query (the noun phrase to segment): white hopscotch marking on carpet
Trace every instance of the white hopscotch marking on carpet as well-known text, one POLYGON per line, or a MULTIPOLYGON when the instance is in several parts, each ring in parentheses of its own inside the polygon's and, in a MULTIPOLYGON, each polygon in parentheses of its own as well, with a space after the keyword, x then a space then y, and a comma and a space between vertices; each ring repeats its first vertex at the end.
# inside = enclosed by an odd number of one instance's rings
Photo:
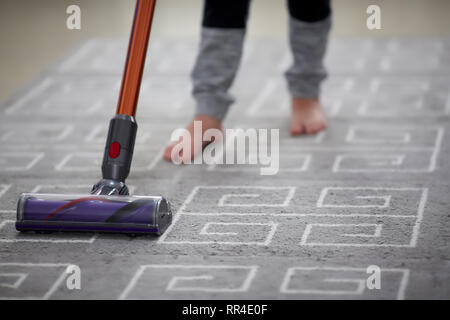
MULTIPOLYGON (((45 300, 49 299, 60 286, 68 274, 67 271, 71 264, 67 263, 19 263, 14 262, 10 263, 0 263, 0 270, 3 268, 9 269, 14 268, 24 269, 29 268, 33 269, 34 268, 64 268, 64 271, 58 275, 57 279, 50 286, 41 296, 0 296, 0 300, 45 300)), ((20 272, 20 278, 16 282, 14 286, 7 288, 9 289, 13 289, 16 294, 20 292, 20 288, 30 277, 30 273, 26 273, 20 272)), ((18 272, 10 272, 12 271, 4 272, 0 272, 0 276, 3 274, 19 274, 18 272)))
MULTIPOLYGON (((168 282, 166 287, 166 291, 208 292, 231 293, 247 292, 258 270, 259 266, 252 265, 248 266, 242 265, 204 265, 198 264, 194 265, 172 264, 153 264, 149 265, 141 265, 131 279, 127 286, 119 296, 119 300, 127 299, 138 284, 147 269, 163 269, 167 275, 167 271, 175 269, 192 271, 193 270, 205 270, 206 274, 194 276, 172 276, 168 282), (194 280, 206 280, 211 283, 216 278, 211 274, 212 272, 227 270, 244 270, 246 273, 239 286, 230 288, 231 287, 210 287, 190 285, 186 287, 179 285, 180 282, 191 283, 196 281, 194 280)), ((227 282, 233 279, 236 279, 236 276, 231 278, 227 278, 227 282)))
MULTIPOLYGON (((343 267, 330 267, 317 266, 313 267, 289 267, 282 281, 280 288, 280 293, 290 295, 319 295, 328 296, 358 296, 362 299, 364 293, 370 294, 371 290, 367 289, 366 282, 368 277, 367 268, 343 267), (313 288, 311 287, 298 288, 293 288, 291 285, 292 279, 297 275, 302 273, 306 276, 310 277, 314 274, 320 275, 325 272, 330 273, 329 277, 323 278, 322 283, 326 284, 330 288, 323 288, 319 285, 313 288), (333 283, 352 284, 354 289, 337 289, 333 283), (350 273, 351 278, 346 274, 350 273)), ((398 274, 399 279, 398 288, 395 297, 398 300, 404 300, 405 294, 409 279, 409 269, 399 268, 381 268, 381 289, 372 291, 376 292, 384 289, 386 282, 382 282, 387 273, 398 274)))

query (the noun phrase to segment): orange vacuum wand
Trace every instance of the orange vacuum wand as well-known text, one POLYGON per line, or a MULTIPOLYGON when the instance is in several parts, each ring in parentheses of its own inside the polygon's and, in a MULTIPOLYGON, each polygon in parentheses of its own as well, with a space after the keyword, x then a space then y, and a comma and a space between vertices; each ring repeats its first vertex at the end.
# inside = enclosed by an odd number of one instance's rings
POLYGON ((116 114, 123 114, 135 117, 139 95, 141 82, 145 63, 146 55, 156 0, 138 0, 136 6, 133 24, 130 37, 125 66, 123 74, 119 98, 117 106, 116 114))

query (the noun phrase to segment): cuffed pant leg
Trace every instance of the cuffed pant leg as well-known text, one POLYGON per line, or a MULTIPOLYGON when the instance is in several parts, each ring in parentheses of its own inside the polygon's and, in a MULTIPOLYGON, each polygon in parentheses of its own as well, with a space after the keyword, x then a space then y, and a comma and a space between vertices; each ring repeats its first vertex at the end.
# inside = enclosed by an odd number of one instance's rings
MULTIPOLYGON (((327 46, 329 33, 332 23, 332 18, 330 9, 327 5, 327 1, 318 1, 317 4, 322 2, 321 6, 310 9, 310 12, 306 11, 299 11, 302 7, 299 5, 293 5, 301 2, 290 0, 289 3, 290 16, 289 21, 289 40, 293 58, 293 63, 285 74, 287 81, 289 91, 293 97, 315 98, 319 97, 320 91, 320 84, 326 78, 327 73, 323 62, 327 46), (292 11, 297 10, 297 12, 292 11)), ((310 5, 313 2, 303 2, 310 5)))
POLYGON ((234 98, 228 92, 233 82, 239 67, 241 59, 246 25, 250 4, 250 0, 229 1, 230 0, 205 0, 204 7, 200 45, 199 50, 191 76, 193 85, 193 96, 197 104, 195 114, 208 115, 222 120, 226 115, 230 105, 234 102, 234 98))
POLYGON ((228 110, 234 99, 228 91, 232 84, 238 69, 241 59, 245 29, 231 29, 209 28, 203 27, 202 32, 200 48, 194 68, 191 75, 193 86, 193 96, 197 105, 195 114, 208 115, 222 120, 226 115, 228 110))

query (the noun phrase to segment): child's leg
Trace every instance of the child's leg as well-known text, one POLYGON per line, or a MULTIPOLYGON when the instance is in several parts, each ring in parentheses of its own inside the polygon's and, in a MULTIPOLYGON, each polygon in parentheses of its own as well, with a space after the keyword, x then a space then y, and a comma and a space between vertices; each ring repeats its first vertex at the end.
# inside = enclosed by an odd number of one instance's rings
POLYGON ((326 128, 326 120, 319 101, 320 87, 321 82, 325 79, 327 74, 323 64, 323 60, 327 45, 329 31, 331 27, 331 13, 330 0, 288 0, 288 5, 290 17, 289 26, 289 34, 290 44, 293 56, 293 64, 285 74, 288 84, 289 91, 292 97, 292 108, 291 133, 295 135, 306 133, 315 133, 326 128))
MULTIPOLYGON (((195 117, 187 127, 193 138, 193 120, 202 121, 203 132, 211 128, 221 129, 221 122, 226 115, 229 107, 234 101, 228 91, 231 86, 237 72, 241 58, 246 25, 248 15, 250 0, 229 1, 225 0, 205 0, 204 6, 200 45, 195 64, 191 76, 193 87, 193 96, 196 102, 195 117)), ((168 146, 164 154, 165 158, 170 161, 174 143, 168 146)), ((191 158, 202 150, 191 150, 191 158)))

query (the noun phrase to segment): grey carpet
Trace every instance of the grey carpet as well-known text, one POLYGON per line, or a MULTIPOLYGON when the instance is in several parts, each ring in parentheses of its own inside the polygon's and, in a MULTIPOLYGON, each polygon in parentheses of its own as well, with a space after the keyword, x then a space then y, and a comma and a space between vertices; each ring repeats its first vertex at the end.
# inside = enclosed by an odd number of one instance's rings
POLYGON ((244 61, 233 91, 238 99, 224 125, 230 128, 280 128, 280 172, 274 176, 260 176, 258 166, 212 166, 201 165, 177 167, 161 160, 161 152, 173 129, 184 126, 193 113, 188 75, 195 55, 196 42, 152 38, 142 89, 138 115, 139 131, 132 172, 127 182, 136 194, 162 194, 170 199, 176 212, 174 223, 164 236, 131 238, 121 235, 69 234, 40 235, 16 233, 14 226, 16 200, 22 191, 86 193, 100 177, 100 164, 107 123, 114 113, 123 65, 126 41, 99 39, 85 43, 3 104, 0 112, 0 298, 88 299, 93 298, 184 299, 305 299, 385 299, 450 298, 450 163, 449 123, 450 107, 450 38, 398 38, 371 40, 353 38, 332 40, 327 60, 331 76, 324 85, 323 99, 329 120, 329 130, 314 137, 291 138, 288 133, 289 105, 282 73, 290 59, 285 43, 279 41, 255 40, 247 42, 244 61), (81 290, 68 290, 66 268, 70 263, 81 267, 81 290), (381 267, 381 289, 370 289, 366 286, 367 268, 372 265, 381 267))

